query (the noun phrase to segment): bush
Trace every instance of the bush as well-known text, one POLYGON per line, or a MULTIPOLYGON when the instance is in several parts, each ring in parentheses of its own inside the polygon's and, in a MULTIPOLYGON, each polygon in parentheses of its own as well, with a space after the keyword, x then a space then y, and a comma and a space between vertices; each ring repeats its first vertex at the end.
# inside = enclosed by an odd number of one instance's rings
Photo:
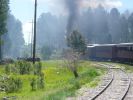
POLYGON ((93 77, 98 76, 99 76, 99 73, 94 69, 90 69, 89 74, 89 76, 93 77))
POLYGON ((76 80, 74 85, 76 89, 80 89, 81 88, 80 84, 78 80, 76 80))
POLYGON ((11 66, 7 64, 5 67, 5 72, 6 74, 10 74, 11 70, 11 66))
POLYGON ((44 89, 44 84, 45 86, 44 81, 44 74, 42 72, 40 75, 36 77, 36 76, 33 77, 30 82, 31 90, 34 91, 38 89, 44 89))
POLYGON ((16 92, 22 89, 22 80, 19 78, 12 78, 12 77, 8 79, 6 83, 6 85, 5 92, 8 93, 16 92))
POLYGON ((44 60, 49 60, 51 55, 52 55, 53 50, 54 48, 50 46, 44 46, 41 48, 41 52, 40 52, 43 59, 44 60))
POLYGON ((73 88, 76 89, 80 89, 81 87, 81 83, 80 85, 79 79, 73 79, 71 83, 73 84, 73 88))
POLYGON ((41 62, 39 62, 35 64, 34 67, 34 74, 37 75, 41 75, 42 71, 41 73, 42 69, 42 65, 41 62))
POLYGON ((31 81, 30 85, 32 89, 30 90, 35 91, 37 88, 37 82, 36 78, 32 78, 31 81))
POLYGON ((42 66, 41 62, 36 63, 34 66, 34 69, 31 63, 29 62, 24 61, 20 61, 16 63, 15 62, 15 66, 13 65, 7 65, 5 66, 5 70, 6 74, 15 73, 15 74, 19 73, 21 75, 29 74, 33 73, 35 75, 41 75, 42 70, 42 66))
POLYGON ((20 61, 15 64, 16 68, 18 68, 20 74, 22 75, 26 74, 30 74, 32 70, 32 66, 31 63, 24 61, 20 61))
POLYGON ((15 67, 15 66, 8 64, 5 66, 5 73, 8 74, 14 73, 18 73, 18 68, 15 67))
POLYGON ((44 89, 44 74, 42 72, 38 79, 38 84, 37 85, 38 89, 44 89))

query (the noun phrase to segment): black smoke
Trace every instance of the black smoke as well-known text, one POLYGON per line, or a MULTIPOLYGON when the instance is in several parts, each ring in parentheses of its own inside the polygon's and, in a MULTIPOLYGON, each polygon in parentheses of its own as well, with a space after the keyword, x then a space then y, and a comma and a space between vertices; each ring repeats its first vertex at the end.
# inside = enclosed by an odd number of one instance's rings
POLYGON ((65 0, 65 4, 67 8, 68 12, 69 17, 68 15, 67 29, 66 27, 67 34, 68 34, 73 31, 78 17, 79 15, 78 16, 79 12, 79 4, 80 0, 65 0))

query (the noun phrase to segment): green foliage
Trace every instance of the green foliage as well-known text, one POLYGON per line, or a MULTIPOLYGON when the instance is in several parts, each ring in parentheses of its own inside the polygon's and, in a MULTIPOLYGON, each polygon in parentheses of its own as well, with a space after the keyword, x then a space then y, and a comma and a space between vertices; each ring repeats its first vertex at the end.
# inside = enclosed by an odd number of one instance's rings
POLYGON ((16 92, 22 89, 22 80, 20 78, 16 78, 12 77, 8 79, 6 83, 6 88, 5 90, 7 93, 11 93, 16 92))
POLYGON ((96 72, 98 71, 94 69, 90 69, 89 74, 89 76, 93 77, 98 76, 100 75, 96 72))
POLYGON ((38 78, 38 81, 37 84, 38 82, 37 87, 39 89, 44 89, 44 74, 42 72, 38 78))
MULTIPOLYGON (((29 62, 23 61, 19 61, 17 62, 13 65, 9 65, 11 64, 5 66, 5 72, 6 74, 10 74, 11 76, 14 75, 24 75, 22 76, 27 75, 34 75, 29 79, 31 79, 30 84, 30 85, 32 89, 32 91, 34 91, 38 89, 44 89, 44 73, 42 71, 42 66, 41 62, 36 63, 33 68, 32 64, 29 62)), ((9 93, 15 92, 22 88, 22 81, 24 81, 24 80, 20 78, 15 78, 14 76, 11 78, 7 79, 6 84, 6 92, 9 93)), ((1 82, 4 84, 6 83, 1 82)))
MULTIPOLYGON (((9 96, 14 96, 14 95, 18 97, 17 100, 63 100, 67 98, 69 96, 74 96, 76 90, 86 84, 86 83, 91 84, 94 79, 99 77, 95 76, 103 74, 102 70, 91 66, 90 62, 86 61, 87 62, 81 62, 80 65, 77 70, 78 70, 79 76, 76 80, 72 72, 65 67, 63 67, 63 64, 64 62, 60 60, 58 61, 54 60, 50 61, 46 61, 42 63, 42 73, 38 75, 34 75, 34 73, 22 75, 18 73, 17 75, 12 73, 9 75, 15 79, 16 79, 16 76, 20 78, 22 82, 22 89, 7 94, 3 93, 0 93, 0 100, 2 97, 9 96), (89 74, 94 70, 99 74, 93 74, 95 75, 89 74), (45 72, 45 78, 44 76, 43 72, 44 74, 45 72)), ((2 74, 2 67, 0 67, 0 71, 2 74)), ((33 70, 32 70, 33 72, 35 71, 33 70)), ((99 82, 100 81, 96 82, 99 83, 99 82)), ((12 81, 11 85, 12 83, 14 84, 12 81)), ((15 65, 10 65, 13 66, 15 65)), ((14 87, 14 85, 12 86, 14 87)), ((3 73, 4 75, 4 72, 3 73)))
POLYGON ((41 75, 42 71, 41 73, 42 69, 42 65, 41 62, 37 62, 34 66, 34 74, 37 75, 41 75))
POLYGON ((24 61, 20 61, 15 64, 16 68, 18 68, 20 74, 22 75, 26 74, 30 74, 32 70, 32 66, 31 63, 24 61))
POLYGON ((5 66, 5 73, 8 74, 14 73, 17 74, 18 72, 18 68, 15 67, 15 66, 8 64, 5 66))
POLYGON ((34 91, 40 89, 44 89, 44 84, 45 86, 44 81, 44 74, 42 73, 37 77, 33 77, 30 82, 31 90, 34 91))
POLYGON ((85 53, 86 49, 86 45, 84 37, 76 30, 72 32, 72 33, 68 35, 67 39, 67 43, 68 47, 72 48, 72 50, 73 50, 80 53, 85 53))
POLYGON ((9 0, 0 0, 0 60, 2 60, 2 51, 1 53, 2 49, 1 51, 1 46, 3 43, 2 39, 1 38, 2 35, 7 32, 6 25, 7 18, 9 7, 9 0))
POLYGON ((73 83, 74 83, 74 87, 72 88, 79 89, 81 88, 81 85, 78 79, 75 79, 73 83))
POLYGON ((37 82, 36 78, 32 78, 30 84, 30 85, 32 89, 32 91, 35 91, 37 88, 37 82))
POLYGON ((41 54, 43 59, 45 60, 49 60, 51 55, 52 55, 53 49, 52 47, 48 46, 43 46, 41 49, 41 54))
POLYGON ((11 70, 11 68, 9 64, 8 63, 5 67, 5 72, 6 74, 10 74, 11 70))
POLYGON ((9 4, 8 6, 9 2, 9 0, 0 0, 0 35, 5 34, 3 33, 7 32, 6 25, 7 16, 9 8, 9 4))

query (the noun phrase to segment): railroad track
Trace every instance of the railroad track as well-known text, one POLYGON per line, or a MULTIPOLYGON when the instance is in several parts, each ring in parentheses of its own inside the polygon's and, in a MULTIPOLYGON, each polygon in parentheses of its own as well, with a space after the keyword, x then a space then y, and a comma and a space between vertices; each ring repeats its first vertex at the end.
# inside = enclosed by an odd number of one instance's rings
POLYGON ((129 77, 131 78, 131 82, 129 90, 127 94, 124 99, 125 100, 133 100, 133 73, 129 73, 129 77))
POLYGON ((107 64, 101 64, 101 63, 98 65, 106 67, 109 69, 108 72, 107 76, 103 78, 103 83, 97 88, 93 91, 90 92, 90 91, 87 92, 86 90, 85 93, 81 96, 76 98, 76 100, 133 100, 133 99, 126 99, 130 89, 131 84, 131 80, 128 74, 123 70, 115 65, 107 64))
POLYGON ((90 100, 94 100, 100 96, 112 83, 114 79, 114 75, 111 70, 109 70, 107 76, 103 78, 103 82, 101 84, 97 89, 95 92, 93 92, 94 95, 89 96, 88 100, 89 99, 90 100))
POLYGON ((105 66, 106 68, 106 66, 110 68, 110 70, 112 70, 114 77, 112 83, 108 86, 109 87, 105 89, 107 90, 105 90, 98 96, 94 98, 90 99, 91 100, 124 100, 124 99, 126 96, 128 92, 130 87, 131 81, 128 75, 125 71, 118 67, 114 65, 108 64, 102 64, 105 66))

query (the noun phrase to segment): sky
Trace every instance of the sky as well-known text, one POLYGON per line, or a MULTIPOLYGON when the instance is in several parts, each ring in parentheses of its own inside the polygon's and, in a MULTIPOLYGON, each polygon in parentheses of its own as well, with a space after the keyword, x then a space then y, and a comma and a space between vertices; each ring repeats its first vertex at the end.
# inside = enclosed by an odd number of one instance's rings
MULTIPOLYGON (((10 0, 10 10, 13 15, 22 22, 23 26, 23 31, 26 44, 28 42, 30 42, 30 37, 29 37, 32 31, 32 23, 31 23, 33 19, 34 13, 33 15, 34 11, 34 0, 10 0)), ((89 6, 94 7, 98 5, 96 4, 102 3, 105 7, 105 8, 109 9, 108 8, 116 7, 122 12, 123 12, 128 9, 129 11, 133 12, 133 0, 80 0, 83 2, 79 5, 82 6, 79 8, 83 9, 88 7, 89 6)), ((53 14, 58 16, 61 15, 65 14, 65 6, 63 2, 65 0, 38 0, 38 14, 37 12, 38 18, 41 14, 42 13, 47 12, 51 12, 53 14)))

